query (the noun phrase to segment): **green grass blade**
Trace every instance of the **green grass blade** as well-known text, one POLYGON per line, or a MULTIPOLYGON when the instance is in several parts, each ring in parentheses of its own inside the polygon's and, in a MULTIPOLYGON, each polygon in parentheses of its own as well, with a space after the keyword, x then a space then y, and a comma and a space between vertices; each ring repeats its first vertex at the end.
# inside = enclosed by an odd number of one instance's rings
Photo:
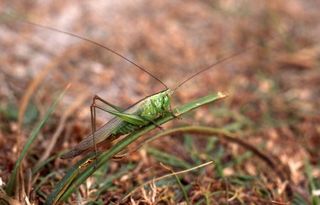
POLYGON ((62 91, 52 104, 50 106, 42 120, 35 126, 30 135, 19 157, 16 162, 13 170, 10 176, 8 183, 6 187, 6 193, 10 196, 14 195, 14 193, 18 171, 20 167, 21 163, 29 150, 31 146, 37 137, 40 131, 43 127, 49 118, 50 116, 54 111, 58 103, 61 99, 65 93, 68 87, 63 91, 62 91))
POLYGON ((105 179, 105 176, 99 178, 102 178, 97 180, 102 182, 99 185, 97 192, 95 194, 97 197, 101 195, 102 193, 107 191, 107 189, 111 187, 113 183, 114 180, 117 179, 121 178, 122 176, 127 174, 127 173, 132 170, 137 166, 133 164, 128 164, 127 166, 123 167, 118 171, 110 176, 109 178, 105 179))
MULTIPOLYGON (((132 133, 120 141, 108 150, 98 155, 96 162, 89 165, 83 170, 73 168, 69 170, 62 181, 55 187, 53 192, 49 196, 45 204, 54 204, 60 201, 65 201, 75 190, 81 184, 99 168, 102 166, 115 155, 126 148, 130 144, 132 143, 140 137, 150 131, 157 127, 153 124, 144 127, 137 131, 132 133)), ((174 109, 174 112, 177 117, 199 107, 206 104, 216 101, 225 97, 225 95, 219 92, 220 93, 208 95, 204 97, 191 102, 174 109)), ((160 125, 169 121, 175 118, 174 116, 168 115, 156 121, 156 124, 160 125)))
MULTIPOLYGON (((260 150, 260 149, 253 145, 240 138, 236 135, 224 130, 225 129, 206 127, 208 126, 182 126, 184 127, 175 128, 166 130, 150 138, 143 143, 146 144, 160 137, 174 134, 179 133, 194 133, 202 135, 210 136, 214 136, 221 139, 225 139, 229 141, 237 144, 249 150, 254 154, 257 156, 273 169, 273 171, 277 174, 280 179, 284 181, 288 180, 289 182, 288 176, 284 173, 282 169, 277 166, 277 162, 271 157, 260 150)), ((217 169, 219 164, 219 160, 215 159, 217 164, 217 169)))
POLYGON ((312 174, 313 169, 309 161, 306 160, 305 163, 305 170, 307 177, 309 185, 310 190, 310 194, 312 203, 312 205, 319 205, 320 203, 320 198, 317 196, 313 194, 313 191, 317 190, 316 183, 316 182, 312 174))
POLYGON ((182 193, 187 205, 191 205, 190 200, 188 196, 187 192, 185 188, 177 175, 175 175, 176 180, 180 188, 182 193))
POLYGON ((93 154, 90 155, 84 158, 79 161, 68 170, 66 174, 59 182, 55 187, 53 191, 48 197, 45 204, 51 205, 52 204, 56 204, 61 197, 65 190, 67 190, 71 185, 74 179, 76 179, 80 174, 82 165, 88 161, 93 155, 93 154))
POLYGON ((186 161, 175 156, 171 154, 169 154, 154 148, 148 147, 146 150, 148 154, 153 156, 159 161, 167 165, 170 165, 176 167, 187 169, 191 167, 191 165, 187 162, 186 161))

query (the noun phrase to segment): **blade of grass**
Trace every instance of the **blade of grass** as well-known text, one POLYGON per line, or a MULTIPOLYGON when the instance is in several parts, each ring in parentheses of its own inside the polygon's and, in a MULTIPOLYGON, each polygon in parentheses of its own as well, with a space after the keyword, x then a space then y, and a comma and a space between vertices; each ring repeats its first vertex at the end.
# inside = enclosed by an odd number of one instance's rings
POLYGON ((184 138, 184 145, 186 148, 185 150, 187 151, 193 162, 195 162, 195 164, 200 164, 201 162, 200 155, 199 157, 199 152, 196 147, 197 146, 193 146, 195 145, 194 140, 191 135, 186 135, 184 138))
POLYGON ((296 192, 291 203, 293 204, 291 205, 309 205, 312 203, 310 202, 305 199, 304 198, 304 197, 297 193, 296 192))
POLYGON ((171 171, 172 175, 173 173, 179 186, 186 201, 187 205, 191 205, 189 198, 185 189, 178 176, 176 173, 177 172, 175 172, 169 167, 162 165, 163 167, 170 171, 171 171))
POLYGON ((278 165, 276 161, 268 155, 267 154, 263 152, 255 146, 249 143, 238 137, 234 134, 224 130, 225 129, 213 128, 205 126, 182 126, 184 127, 175 128, 166 130, 150 138, 144 142, 146 144, 160 137, 168 135, 171 135, 179 133, 191 133, 209 136, 213 135, 218 138, 227 140, 231 142, 236 143, 251 151, 260 158, 274 170, 281 180, 286 181, 290 181, 285 174, 284 174, 282 169, 278 165))
MULTIPOLYGON (((280 180, 284 182, 288 182, 288 183, 285 189, 288 197, 292 199, 292 184, 290 176, 286 170, 286 167, 282 166, 276 158, 270 156, 255 146, 238 137, 238 136, 223 129, 207 127, 208 126, 186 126, 182 127, 169 129, 160 133, 145 141, 144 144, 146 144, 158 138, 163 136, 170 135, 185 133, 192 133, 207 136, 214 136, 220 139, 224 139, 230 142, 238 144, 243 147, 250 151, 257 156, 262 160, 273 170, 280 180)), ((219 161, 215 159, 215 160, 218 169, 219 161)))
POLYGON ((319 205, 320 203, 320 198, 314 194, 314 191, 317 190, 316 183, 314 178, 312 174, 312 167, 309 161, 306 160, 305 163, 305 170, 309 184, 310 192, 311 197, 312 205, 319 205))
POLYGON ((74 101, 64 112, 61 118, 60 117, 59 125, 58 125, 56 130, 50 139, 50 141, 47 146, 47 148, 39 160, 36 165, 37 166, 42 162, 46 160, 50 155, 58 139, 58 138, 63 130, 67 120, 84 102, 88 97, 88 92, 85 92, 85 91, 81 93, 74 101))
POLYGON ((2 190, 0 190, 0 204, 3 205, 20 205, 21 203, 17 200, 7 195, 6 193, 2 192, 2 190))
MULTIPOLYGON (((90 176, 100 167, 102 166, 115 155, 126 148, 130 144, 139 138, 139 137, 157 127, 153 123, 131 134, 126 137, 113 146, 109 150, 98 155, 96 162, 89 165, 82 171, 80 171, 74 167, 68 171, 64 178, 60 181, 59 185, 55 186, 54 190, 47 199, 46 204, 54 204, 60 201, 64 201, 74 192, 77 187, 81 184, 90 176), (75 174, 72 173, 77 171, 77 177, 74 178, 75 174), (68 186, 65 190, 64 188, 68 186)), ((174 109, 175 116, 179 116, 192 110, 204 105, 218 100, 226 97, 227 96, 219 92, 218 93, 209 95, 186 104, 174 109)), ((160 125, 176 118, 172 115, 168 115, 160 119, 155 124, 160 125)))
POLYGON ((146 150, 148 154, 153 155, 157 160, 162 162, 162 163, 185 169, 187 169, 191 167, 191 165, 187 162, 175 156, 164 152, 154 148, 148 147, 146 150))
POLYGON ((63 154, 56 154, 58 155, 54 155, 50 157, 44 161, 42 161, 42 162, 35 165, 32 169, 32 175, 34 175, 39 172, 48 164, 54 160, 62 155, 63 154))
POLYGON ((17 177, 18 171, 21 165, 21 163, 26 155, 31 146, 37 137, 40 131, 43 127, 49 118, 50 116, 54 111, 58 103, 64 95, 67 90, 70 86, 69 84, 59 95, 52 104, 51 104, 44 117, 35 127, 32 131, 19 157, 16 162, 13 170, 10 176, 8 184, 6 188, 6 192, 9 196, 13 196, 17 181, 17 177))
POLYGON ((174 172, 157 178, 156 179, 152 179, 146 182, 141 185, 140 185, 127 194, 122 200, 123 201, 127 199, 130 196, 137 190, 147 185, 148 184, 173 176, 175 176, 192 171, 193 171, 200 168, 207 166, 214 163, 213 161, 210 161, 199 165, 186 170, 183 170, 178 172, 174 172))
POLYGON ((75 179, 80 178, 81 169, 84 168, 85 168, 86 165, 85 165, 90 159, 90 158, 94 156, 94 153, 87 156, 79 161, 69 169, 65 176, 61 179, 49 196, 48 196, 46 201, 45 204, 52 205, 57 203, 58 201, 66 191, 72 184, 74 180, 75 179))
POLYGON ((97 197, 107 190, 107 189, 111 187, 114 180, 119 178, 126 174, 131 170, 136 167, 135 165, 131 164, 129 164, 129 165, 122 168, 114 174, 113 174, 109 177, 108 178, 103 180, 104 177, 100 179, 101 182, 97 191, 96 194, 97 197))
POLYGON ((38 73, 38 74, 29 85, 24 93, 20 103, 18 117, 18 127, 20 131, 21 129, 25 119, 25 114, 31 98, 33 94, 34 94, 36 90, 43 81, 53 67, 54 66, 47 66, 38 73))

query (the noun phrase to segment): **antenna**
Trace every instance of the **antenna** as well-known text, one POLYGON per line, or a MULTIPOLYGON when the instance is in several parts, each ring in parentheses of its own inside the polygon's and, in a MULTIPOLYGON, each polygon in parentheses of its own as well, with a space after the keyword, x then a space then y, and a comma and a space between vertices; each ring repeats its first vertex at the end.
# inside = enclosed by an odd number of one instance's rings
POLYGON ((126 61, 137 67, 139 69, 148 74, 153 78, 163 85, 166 89, 168 89, 167 85, 163 82, 161 80, 146 69, 143 67, 137 64, 131 60, 114 50, 102 44, 95 41, 89 39, 89 38, 82 36, 66 31, 65 31, 48 26, 43 25, 35 23, 30 21, 19 19, 13 18, 20 22, 34 26, 45 29, 60 33, 61 33, 83 40, 87 42, 95 45, 99 47, 103 48, 112 53, 120 57, 126 61))
POLYGON ((187 82, 195 77, 200 74, 210 69, 219 64, 229 60, 237 56, 240 56, 242 54, 255 47, 256 46, 252 46, 236 52, 217 61, 209 65, 195 73, 185 79, 177 86, 173 89, 173 93, 174 92, 183 85, 187 82))

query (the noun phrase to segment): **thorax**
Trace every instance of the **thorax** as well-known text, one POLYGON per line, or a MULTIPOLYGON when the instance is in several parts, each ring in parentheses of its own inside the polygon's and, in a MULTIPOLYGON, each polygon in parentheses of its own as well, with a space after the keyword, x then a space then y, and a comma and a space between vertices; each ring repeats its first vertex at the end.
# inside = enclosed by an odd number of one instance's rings
POLYGON ((147 97, 137 104, 138 105, 139 103, 139 107, 136 114, 147 119, 156 119, 166 114, 170 111, 170 90, 167 90, 160 92, 151 96, 147 97))

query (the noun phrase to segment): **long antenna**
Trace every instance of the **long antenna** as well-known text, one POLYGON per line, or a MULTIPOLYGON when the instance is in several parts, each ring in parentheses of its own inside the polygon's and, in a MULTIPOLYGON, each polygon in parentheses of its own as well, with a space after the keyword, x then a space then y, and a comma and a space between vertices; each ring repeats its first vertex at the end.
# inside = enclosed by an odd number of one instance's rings
POLYGON ((82 36, 66 31, 65 31, 55 28, 48 26, 43 25, 28 21, 27 20, 17 19, 17 21, 27 24, 32 25, 38 27, 56 32, 61 33, 78 38, 87 42, 95 45, 105 49, 114 54, 118 56, 135 66, 139 69, 148 74, 153 78, 163 85, 166 89, 168 89, 167 85, 163 82, 161 80, 146 69, 143 67, 137 64, 131 60, 114 50, 102 44, 95 41, 89 39, 89 38, 82 36))
POLYGON ((255 47, 256 46, 252 46, 241 50, 234 53, 229 56, 223 58, 209 65, 195 73, 188 77, 184 80, 177 86, 173 89, 173 93, 174 92, 183 85, 187 82, 195 77, 200 74, 210 69, 219 64, 229 60, 244 53, 249 50, 255 47))

